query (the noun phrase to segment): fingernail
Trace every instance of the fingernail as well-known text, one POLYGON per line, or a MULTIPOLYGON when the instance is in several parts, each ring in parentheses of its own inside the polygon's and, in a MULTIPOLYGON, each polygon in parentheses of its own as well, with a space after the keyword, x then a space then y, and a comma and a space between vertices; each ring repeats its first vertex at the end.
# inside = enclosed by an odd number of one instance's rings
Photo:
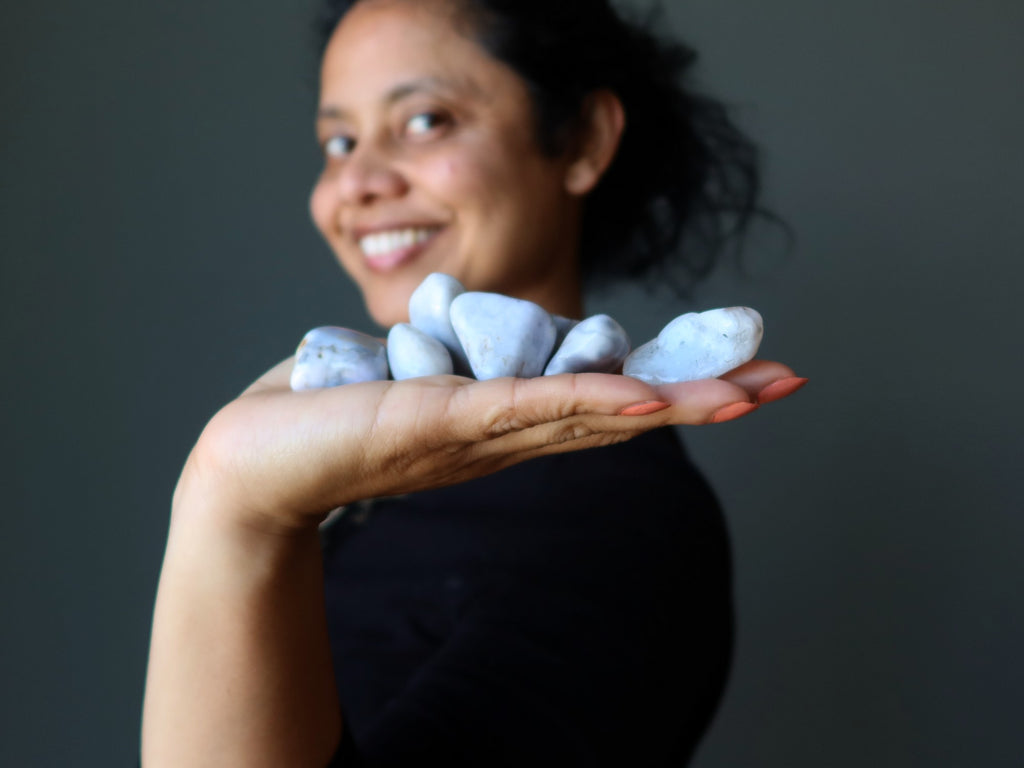
POLYGON ((756 399, 759 404, 763 404, 775 401, 786 397, 792 394, 801 388, 807 383, 809 379, 798 377, 789 377, 772 382, 759 392, 756 399))
POLYGON ((708 423, 720 423, 736 419, 749 413, 755 410, 759 407, 757 403, 743 402, 736 402, 718 409, 711 417, 708 423))
POLYGON ((620 411, 618 415, 633 416, 638 416, 651 414, 669 407, 669 403, 658 401, 644 401, 627 407, 620 411))

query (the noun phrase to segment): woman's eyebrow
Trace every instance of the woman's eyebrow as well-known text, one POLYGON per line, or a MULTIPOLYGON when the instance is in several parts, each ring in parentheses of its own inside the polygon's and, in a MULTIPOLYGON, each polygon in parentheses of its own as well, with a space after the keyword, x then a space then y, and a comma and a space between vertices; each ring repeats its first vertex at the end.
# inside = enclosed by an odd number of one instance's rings
MULTIPOLYGON (((432 76, 415 79, 397 84, 387 92, 383 100, 385 104, 389 106, 417 93, 430 92, 446 92, 456 94, 463 94, 477 98, 482 96, 483 92, 474 81, 468 78, 456 79, 432 76)), ((348 114, 348 110, 329 104, 325 104, 318 108, 317 117, 325 119, 338 119, 345 118, 348 114)))
POLYGON ((452 78, 432 76, 415 79, 398 85, 391 89, 385 98, 387 104, 392 104, 414 94, 422 92, 445 92, 473 96, 479 96, 482 92, 474 81, 469 78, 452 78))

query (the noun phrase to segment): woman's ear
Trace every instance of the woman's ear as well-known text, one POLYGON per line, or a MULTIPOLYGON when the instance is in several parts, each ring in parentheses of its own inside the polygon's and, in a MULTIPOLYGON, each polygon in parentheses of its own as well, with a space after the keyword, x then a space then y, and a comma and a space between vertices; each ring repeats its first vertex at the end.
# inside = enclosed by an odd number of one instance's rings
POLYGON ((570 194, 580 196, 587 194, 595 187, 615 156, 625 125, 625 113, 619 97, 610 90, 602 89, 590 93, 584 103, 572 161, 566 170, 565 187, 570 194))

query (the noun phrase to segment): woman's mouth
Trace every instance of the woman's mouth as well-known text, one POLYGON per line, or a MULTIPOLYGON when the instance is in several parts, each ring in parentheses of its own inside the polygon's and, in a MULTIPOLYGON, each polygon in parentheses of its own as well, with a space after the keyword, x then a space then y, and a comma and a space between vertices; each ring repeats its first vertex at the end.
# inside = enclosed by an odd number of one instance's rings
POLYGON ((376 232, 360 237, 358 242, 370 269, 374 271, 388 271, 399 266, 417 255, 434 236, 439 232, 439 228, 416 227, 396 229, 376 232))

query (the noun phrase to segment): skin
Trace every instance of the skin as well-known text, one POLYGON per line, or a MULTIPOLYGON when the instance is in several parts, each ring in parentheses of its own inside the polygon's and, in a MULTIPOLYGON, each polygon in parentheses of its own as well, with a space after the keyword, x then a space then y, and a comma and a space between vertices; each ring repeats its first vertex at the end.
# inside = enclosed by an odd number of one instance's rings
MULTIPOLYGON (((537 456, 615 443, 667 424, 705 424, 768 391, 775 400, 793 371, 778 362, 754 361, 720 378, 655 387, 611 373, 478 381, 452 376, 369 383, 294 393, 288 384, 291 358, 266 373, 212 418, 189 455, 174 494, 169 535, 155 607, 142 727, 142 757, 145 768, 164 766, 324 766, 343 731, 328 642, 317 526, 332 509, 362 498, 390 495, 466 481, 537 456)), ((325 77, 323 103, 348 110, 358 131, 356 149, 335 168, 330 158, 311 200, 314 219, 360 287, 375 319, 392 321, 424 273, 444 267, 474 287, 506 288, 556 311, 580 301, 573 253, 578 232, 565 227, 610 160, 622 125, 621 107, 611 94, 595 96, 588 105, 586 130, 576 153, 553 161, 523 149, 521 112, 505 112, 504 95, 477 104, 476 133, 459 145, 455 130, 432 147, 410 147, 395 138, 391 107, 381 107, 381 94, 416 74, 436 75, 435 61, 455 52, 455 29, 424 31, 423 5, 396 0, 365 0, 341 22, 335 41, 374 34, 435 35, 416 62, 400 54, 401 74, 368 71, 364 83, 344 69, 341 82, 325 77), (358 212, 363 221, 444 221, 445 232, 405 268, 381 273, 366 269, 348 234, 358 212), (527 236, 543 260, 502 239, 522 231, 535 197, 553 205, 568 218, 537 218, 527 236), (511 146, 528 152, 509 168, 511 146), (499 110, 500 120, 486 115, 487 103, 499 110), (518 130, 506 133, 502 121, 511 120, 518 130)), ((467 67, 482 77, 508 74, 481 50, 461 39, 467 67)), ((335 136, 335 116, 317 129, 335 136)), ((324 72, 336 61, 329 49, 324 72)))
POLYGON ((344 268, 361 289, 370 315, 384 327, 407 320, 408 297, 430 272, 441 271, 458 278, 469 290, 495 291, 532 300, 553 312, 576 317, 581 313, 580 278, 576 256, 581 205, 614 153, 622 126, 621 106, 611 93, 597 97, 599 114, 586 145, 575 152, 552 158, 537 151, 534 116, 526 86, 514 71, 491 57, 432 4, 377 0, 356 5, 330 39, 323 59, 317 133, 326 161, 309 201, 312 219, 344 268), (369 232, 422 226, 435 231, 431 239, 391 265, 391 258, 372 259, 360 248, 359 239, 369 232))

